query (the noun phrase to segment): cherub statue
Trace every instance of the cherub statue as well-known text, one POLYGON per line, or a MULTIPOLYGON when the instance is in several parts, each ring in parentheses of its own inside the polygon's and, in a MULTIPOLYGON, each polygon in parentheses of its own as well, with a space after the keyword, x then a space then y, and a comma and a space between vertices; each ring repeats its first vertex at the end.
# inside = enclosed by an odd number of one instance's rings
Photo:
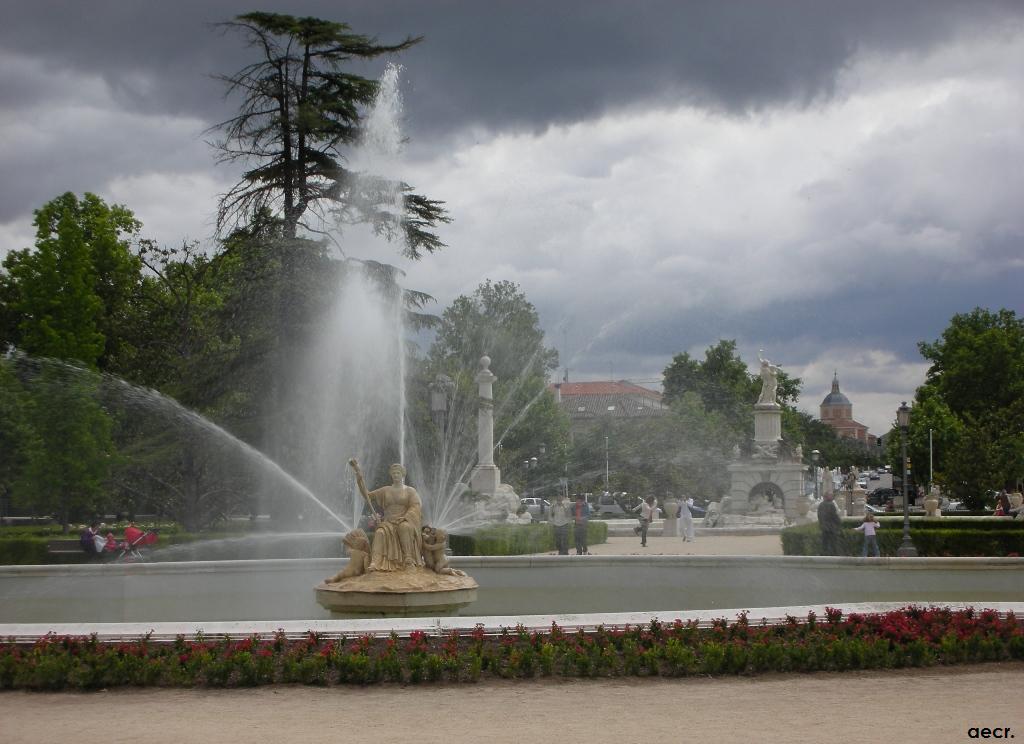
POLYGON ((445 552, 445 548, 447 541, 447 532, 443 529, 425 525, 422 529, 422 554, 424 566, 438 574, 457 576, 466 576, 464 572, 449 566, 445 552))
POLYGON ((370 560, 370 544, 366 534, 362 529, 356 529, 343 536, 343 543, 350 558, 348 563, 343 570, 334 576, 325 580, 328 584, 340 582, 344 579, 361 575, 368 571, 370 560))

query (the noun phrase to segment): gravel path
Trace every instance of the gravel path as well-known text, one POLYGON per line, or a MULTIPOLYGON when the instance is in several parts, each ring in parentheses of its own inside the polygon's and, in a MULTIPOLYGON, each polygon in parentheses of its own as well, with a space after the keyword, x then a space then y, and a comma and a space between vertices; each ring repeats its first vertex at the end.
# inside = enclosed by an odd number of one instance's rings
POLYGON ((0 692, 0 737, 6 744, 96 741, 105 744, 156 744, 260 742, 315 744, 321 742, 428 744, 494 744, 564 740, 598 743, 714 742, 720 744, 897 742, 901 744, 937 744, 972 741, 967 730, 972 726, 1009 727, 1011 737, 1024 738, 1024 708, 1018 704, 1024 664, 1006 663, 981 666, 837 674, 775 675, 754 678, 585 680, 482 683, 478 685, 350 688, 272 687, 241 690, 128 690, 92 694, 0 692))

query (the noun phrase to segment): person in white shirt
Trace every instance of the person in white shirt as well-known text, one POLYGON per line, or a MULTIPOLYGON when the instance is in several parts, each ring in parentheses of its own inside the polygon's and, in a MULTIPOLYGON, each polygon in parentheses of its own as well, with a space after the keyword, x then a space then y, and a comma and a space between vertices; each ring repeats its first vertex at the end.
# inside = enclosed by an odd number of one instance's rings
POLYGON ((686 497, 680 503, 680 517, 682 525, 681 531, 684 542, 689 541, 691 542, 695 540, 694 524, 690 508, 695 503, 691 497, 686 497))
POLYGON ((556 547, 559 555, 569 555, 568 548, 569 527, 571 520, 569 504, 564 493, 560 493, 555 502, 550 509, 550 522, 553 528, 556 547))
POLYGON ((636 509, 640 511, 639 524, 635 531, 641 538, 641 546, 646 548, 647 542, 648 529, 651 523, 657 516, 658 509, 655 505, 655 500, 653 495, 649 495, 640 503, 636 509))
POLYGON ((868 511, 862 524, 854 529, 864 532, 864 539, 861 556, 867 557, 869 546, 870 546, 875 557, 880 557, 880 553, 876 536, 876 531, 878 524, 873 513, 868 511))

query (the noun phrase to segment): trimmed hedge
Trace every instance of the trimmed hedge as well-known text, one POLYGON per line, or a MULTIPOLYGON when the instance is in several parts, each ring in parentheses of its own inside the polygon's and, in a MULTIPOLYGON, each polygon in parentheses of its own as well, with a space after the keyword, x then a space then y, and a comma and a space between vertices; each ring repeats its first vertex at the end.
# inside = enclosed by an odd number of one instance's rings
MULTIPOLYGON (((1002 557, 1024 555, 1024 524, 1007 520, 1008 528, 998 525, 978 525, 973 522, 967 527, 951 527, 939 520, 911 520, 910 535, 920 557, 957 557, 961 556, 1002 557)), ((781 534, 784 555, 821 555, 821 534, 817 523, 784 528, 781 534)), ((895 556, 902 541, 902 520, 883 520, 877 532, 878 547, 883 556, 895 556)), ((863 543, 863 535, 853 529, 861 520, 844 520, 844 528, 837 541, 839 555, 860 556, 863 543)))
MULTIPOLYGON (((553 528, 546 523, 524 525, 502 524, 484 527, 469 535, 449 534, 449 545, 453 555, 478 556, 504 556, 540 553, 554 551, 555 547, 553 528)), ((607 542, 608 524, 592 520, 588 524, 588 544, 593 545, 607 542)), ((572 544, 572 537, 570 532, 570 544, 572 544)))
MULTIPOLYGON (((454 555, 481 556, 507 556, 549 552, 555 550, 553 531, 549 524, 536 524, 524 525, 500 524, 482 528, 469 535, 449 535, 449 545, 454 555)), ((60 538, 77 540, 77 531, 64 536, 58 529, 56 533, 8 535, 0 532, 0 565, 38 565, 99 562, 109 560, 111 556, 98 557, 84 552, 51 554, 46 547, 50 541, 60 538)), ((205 560, 230 560, 245 559, 254 549, 240 543, 236 544, 230 539, 244 537, 236 533, 166 533, 161 529, 155 559, 160 560, 159 549, 201 541, 227 539, 224 545, 207 549, 205 560)), ((342 554, 341 539, 330 538, 315 544, 302 544, 303 557, 338 557, 342 554)), ((588 544, 592 545, 607 542, 608 527, 606 523, 591 521, 588 525, 588 544)), ((297 557, 291 552, 265 552, 259 557, 297 557)))
POLYGON ((0 565, 37 565, 55 562, 48 559, 56 557, 48 555, 47 544, 52 538, 43 536, 25 535, 17 535, 9 537, 0 535, 0 565))
MULTIPOLYGON (((930 518, 918 516, 910 516, 911 529, 925 530, 930 529, 962 529, 985 530, 1017 530, 1024 531, 1024 521, 1017 521, 1011 517, 968 517, 958 516, 952 517, 930 518)), ((875 516, 882 529, 893 528, 902 530, 903 520, 902 515, 884 516, 875 516)), ((863 520, 858 517, 847 517, 842 519, 844 527, 855 527, 860 525, 863 520)))

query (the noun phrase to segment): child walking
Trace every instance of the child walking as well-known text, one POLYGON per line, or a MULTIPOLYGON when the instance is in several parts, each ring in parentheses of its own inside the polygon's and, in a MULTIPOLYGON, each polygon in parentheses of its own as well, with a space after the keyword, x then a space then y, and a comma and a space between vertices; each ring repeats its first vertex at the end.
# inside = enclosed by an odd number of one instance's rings
POLYGON ((869 545, 875 557, 880 557, 880 553, 876 536, 876 532, 878 524, 872 512, 868 512, 862 524, 854 529, 864 532, 864 539, 861 556, 867 557, 869 545))

